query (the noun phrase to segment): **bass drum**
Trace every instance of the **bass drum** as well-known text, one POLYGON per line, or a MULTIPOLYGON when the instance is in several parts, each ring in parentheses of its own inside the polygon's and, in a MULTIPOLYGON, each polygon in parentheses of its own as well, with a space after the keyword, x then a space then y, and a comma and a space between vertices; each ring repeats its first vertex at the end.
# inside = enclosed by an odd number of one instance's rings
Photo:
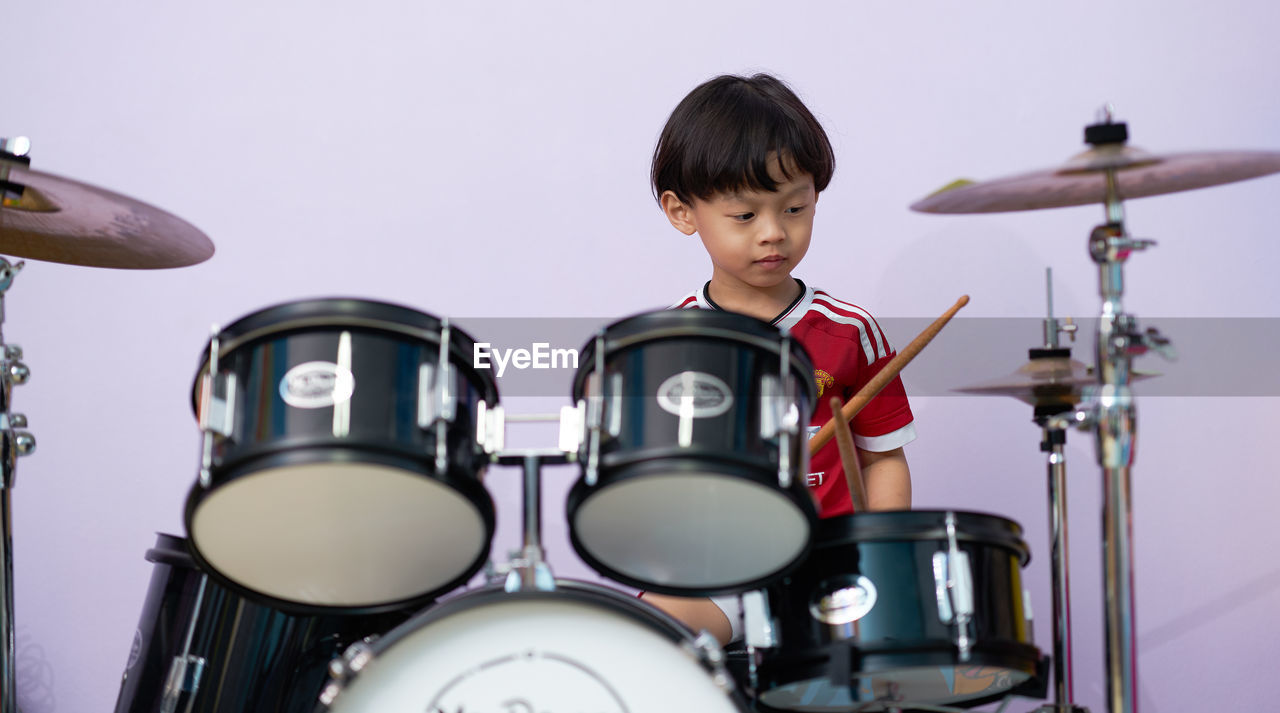
POLYGON ((934 706, 968 707, 1000 699, 1018 687, 1036 687, 1042 657, 1033 642, 1020 574, 1030 557, 1018 523, 983 513, 943 511, 868 512, 822 520, 812 555, 799 569, 767 590, 770 610, 780 625, 781 646, 765 652, 759 668, 759 711, 875 711, 934 706))
POLYGON ((351 644, 388 630, 406 620, 411 612, 356 616, 295 616, 247 600, 207 579, 191 558, 185 539, 158 533, 156 546, 145 555, 155 566, 115 708, 116 713, 306 713, 313 710, 320 691, 326 685, 329 662, 351 644))
POLYGON ((333 682, 325 689, 317 713, 522 713, 552 711, 603 713, 665 713, 674 709, 707 713, 742 713, 746 710, 720 660, 722 652, 715 643, 701 648, 676 621, 631 597, 591 584, 559 581, 556 591, 506 592, 492 588, 464 594, 414 618, 371 645, 359 644, 348 650, 333 682))

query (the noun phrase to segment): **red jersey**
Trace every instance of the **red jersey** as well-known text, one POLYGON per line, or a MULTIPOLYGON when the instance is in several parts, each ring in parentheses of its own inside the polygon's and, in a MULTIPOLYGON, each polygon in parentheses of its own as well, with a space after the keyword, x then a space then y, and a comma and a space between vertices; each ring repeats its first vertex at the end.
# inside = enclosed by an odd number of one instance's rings
MULTIPOLYGON (((832 417, 828 401, 832 394, 838 394, 846 402, 895 356, 895 351, 873 317, 864 309, 832 297, 824 291, 812 288, 797 280, 802 289, 801 296, 772 321, 802 344, 813 361, 819 399, 809 430, 810 437, 832 417)), ((886 452, 905 445, 915 438, 913 418, 901 380, 897 376, 853 418, 851 425, 855 443, 861 449, 873 452, 886 452)), ((812 457, 806 481, 818 504, 820 517, 853 513, 852 503, 835 443, 830 443, 812 457)), ((708 283, 676 303, 673 308, 720 309, 707 295, 708 283)))

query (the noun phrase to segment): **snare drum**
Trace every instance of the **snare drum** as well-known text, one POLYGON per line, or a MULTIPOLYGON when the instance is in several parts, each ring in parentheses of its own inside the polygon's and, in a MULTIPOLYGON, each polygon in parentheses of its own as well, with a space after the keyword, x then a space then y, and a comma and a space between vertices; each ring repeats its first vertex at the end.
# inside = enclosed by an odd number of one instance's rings
POLYGON ((812 556, 797 570, 768 589, 768 602, 780 630, 781 646, 765 652, 759 670, 758 694, 761 710, 815 711, 884 710, 915 706, 971 706, 1001 698, 1037 675, 1040 654, 1034 645, 1019 571, 1030 559, 1018 524, 1008 519, 974 512, 905 511, 865 513, 826 519, 820 523, 812 556))
POLYGON ((118 713, 156 713, 178 711, 193 713, 310 713, 327 679, 328 663, 352 643, 385 631, 408 619, 409 612, 356 616, 294 616, 247 600, 207 579, 190 557, 185 539, 159 533, 155 547, 145 555, 155 566, 114 711, 118 713))
POLYGON ((197 560, 231 588, 279 607, 303 611, 381 611, 419 604, 466 581, 486 561, 494 526, 494 506, 480 479, 488 458, 479 445, 478 428, 484 409, 497 403, 496 385, 489 373, 472 368, 473 339, 456 327, 406 307, 354 299, 322 299, 282 304, 250 314, 216 334, 196 377, 196 403, 206 441, 201 476, 188 497, 185 520, 197 560))
POLYGON ((587 583, 558 581, 556 591, 525 591, 510 593, 495 588, 467 593, 425 612, 370 645, 358 644, 346 652, 332 682, 322 694, 320 713, 528 713, 550 711, 605 713, 651 713, 677 710, 704 713, 743 713, 745 708, 722 664, 721 651, 710 636, 695 640, 676 621, 634 598, 587 583))
POLYGON ((573 387, 574 400, 587 403, 587 427, 580 456, 585 474, 570 491, 567 506, 572 544, 584 561, 611 579, 658 592, 688 595, 709 595, 760 587, 799 563, 807 553, 816 519, 814 504, 804 482, 808 459, 804 430, 812 416, 816 394, 814 367, 802 347, 776 327, 744 315, 712 310, 666 310, 637 316, 612 324, 583 349, 573 387))

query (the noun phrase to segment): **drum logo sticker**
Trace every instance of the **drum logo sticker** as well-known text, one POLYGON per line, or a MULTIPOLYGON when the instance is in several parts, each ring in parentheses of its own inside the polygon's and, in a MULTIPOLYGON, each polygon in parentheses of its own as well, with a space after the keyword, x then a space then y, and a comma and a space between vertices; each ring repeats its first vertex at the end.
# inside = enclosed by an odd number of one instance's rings
POLYGON ((297 365, 290 369, 280 381, 279 390, 281 397, 288 405, 298 408, 312 409, 328 407, 348 400, 354 392, 354 376, 350 370, 334 363, 321 361, 314 361, 297 365))
POLYGON ((716 376, 704 372, 686 371, 667 378, 658 388, 657 401, 662 409, 676 416, 687 414, 695 418, 708 418, 725 414, 733 405, 733 395, 728 385, 716 376))
POLYGON ((611 684, 593 669, 569 656, 547 651, 528 650, 485 662, 461 674, 447 683, 427 704, 425 713, 567 713, 581 711, 585 713, 632 713, 611 684))
POLYGON ((866 616, 875 606, 878 596, 876 587, 870 579, 861 575, 846 575, 833 581, 825 580, 818 585, 818 593, 809 604, 810 614, 817 620, 830 625, 839 626, 850 624, 866 616))

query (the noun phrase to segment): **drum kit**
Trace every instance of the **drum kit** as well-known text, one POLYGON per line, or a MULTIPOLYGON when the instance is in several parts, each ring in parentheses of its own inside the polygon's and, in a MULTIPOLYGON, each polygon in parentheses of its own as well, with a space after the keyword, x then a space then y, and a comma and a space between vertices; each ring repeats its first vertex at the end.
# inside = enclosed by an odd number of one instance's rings
MULTIPOLYGON (((213 329, 196 363, 192 400, 202 448, 185 510, 186 538, 161 534, 146 556, 155 566, 115 711, 277 711, 319 713, 615 711, 759 711, 942 711, 1047 694, 1049 659, 1035 647, 1021 571, 1030 557, 1018 523, 996 515, 949 510, 862 513, 820 520, 803 483, 811 451, 840 429, 834 423, 806 442, 817 393, 805 348, 777 328, 740 314, 697 310, 651 312, 615 322, 588 337, 559 414, 506 414, 492 372, 473 363, 475 339, 446 318, 367 299, 332 298, 280 303, 213 329), (740 595, 743 605, 744 647, 729 649, 636 598, 605 587, 555 577, 542 552, 540 480, 543 465, 569 463, 580 470, 565 504, 571 543, 584 562, 613 581, 655 592, 689 596, 740 595), (523 468, 523 546, 503 563, 489 560, 496 513, 483 476, 494 464, 523 468), (507 448, 507 427, 540 420, 559 424, 557 444, 543 448, 507 448), (466 586, 484 569, 486 584, 466 586)), ((1053 171, 950 187, 911 206, 925 212, 972 213, 1105 203, 1108 219, 1089 236, 1104 298, 1094 374, 1057 341, 1075 326, 1047 318, 1044 343, 1014 375, 965 388, 970 393, 1013 396, 1033 405, 1049 461, 1054 597, 1053 701, 1043 710, 1073 712, 1063 447, 1068 427, 1093 428, 1105 482, 1104 530, 1108 683, 1111 711, 1135 710, 1135 656, 1129 486, 1135 433, 1131 357, 1169 342, 1122 310, 1124 260, 1152 244, 1127 235, 1122 201, 1280 172, 1280 153, 1250 152, 1155 155, 1128 146, 1126 127, 1107 118, 1085 130, 1090 149, 1053 171)), ((200 231, 164 211, 99 188, 29 170, 26 141, 0 143, 0 252, 32 259, 117 268, 171 268, 206 261, 214 246, 200 231)), ((15 712, 10 503, 17 459, 35 448, 24 417, 11 411, 11 391, 29 377, 19 348, 0 341, 0 421, 4 647, 1 713, 15 712)), ((895 375, 963 303, 959 303, 890 366, 895 375)), ((22 264, 0 259, 0 303, 22 264)), ((875 392, 871 388, 841 410, 847 419, 875 392)))

